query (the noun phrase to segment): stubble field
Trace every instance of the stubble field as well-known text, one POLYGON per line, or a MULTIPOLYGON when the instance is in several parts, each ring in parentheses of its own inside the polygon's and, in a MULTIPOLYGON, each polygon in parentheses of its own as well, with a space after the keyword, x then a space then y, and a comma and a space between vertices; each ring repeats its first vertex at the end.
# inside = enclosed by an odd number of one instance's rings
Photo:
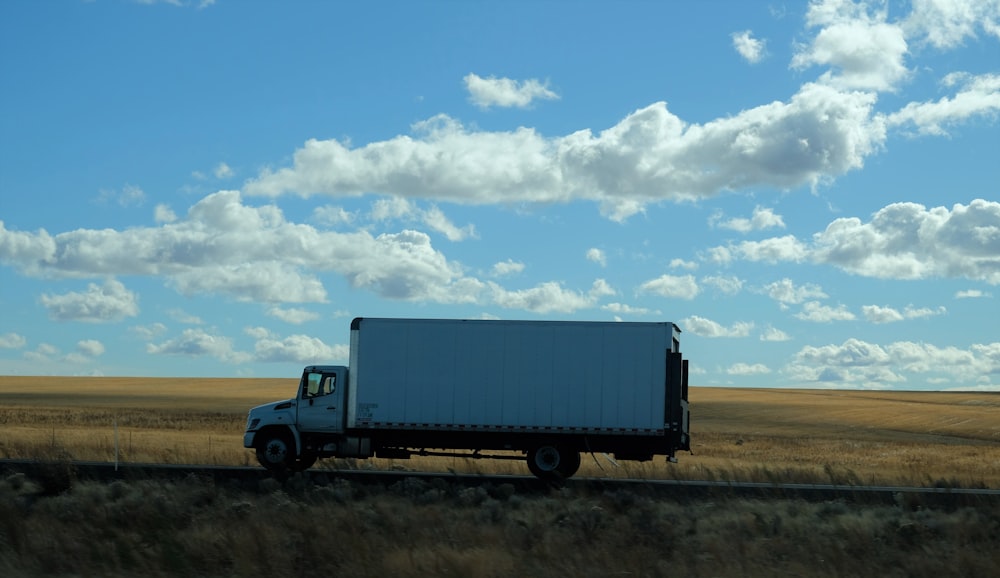
MULTIPOLYGON (((53 494, 43 481, 0 470, 0 576, 454 576, 485 577, 546 576, 984 576, 1000 574, 1000 503, 986 499, 974 507, 944 508, 905 498, 892 505, 743 499, 726 496, 696 499, 654 497, 639 490, 591 491, 580 489, 521 495, 508 483, 465 489, 411 479, 380 491, 337 479, 335 470, 313 481, 301 475, 282 483, 269 479, 256 488, 217 485, 208 480, 75 483, 53 494)), ((693 455, 681 454, 679 464, 624 462, 616 466, 606 456, 585 457, 579 476, 1000 488, 1000 395, 988 393, 911 393, 691 388, 693 455)), ((0 458, 114 460, 137 462, 253 465, 252 453, 241 446, 247 408, 293 395, 297 380, 217 380, 0 377, 0 458)), ((523 463, 425 458, 406 461, 320 462, 319 466, 398 468, 527 474, 523 463)))
MULTIPOLYGON (((956 486, 1000 488, 1000 393, 882 392, 869 391, 690 388, 692 455, 681 453, 677 464, 623 462, 616 464, 605 456, 585 456, 579 476, 802 482, 924 486, 945 483, 956 486)), ((241 447, 247 410, 252 406, 293 396, 296 379, 200 379, 0 377, 0 458, 60 458, 107 461, 118 459, 125 462, 230 465, 255 465, 252 452, 241 447)), ((427 458, 400 461, 372 460, 365 467, 443 471, 447 469, 487 473, 528 473, 522 462, 427 458)), ((335 467, 339 464, 321 461, 317 467, 335 467)))

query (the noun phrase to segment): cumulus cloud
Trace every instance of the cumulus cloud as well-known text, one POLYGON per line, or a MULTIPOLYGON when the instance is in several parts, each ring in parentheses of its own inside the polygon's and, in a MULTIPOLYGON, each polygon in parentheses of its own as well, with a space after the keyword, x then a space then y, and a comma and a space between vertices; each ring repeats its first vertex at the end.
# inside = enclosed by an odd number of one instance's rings
POLYGON ((4 334, 0 334, 0 349, 22 349, 27 343, 26 338, 16 333, 10 332, 4 334))
POLYGON ((912 11, 901 24, 908 35, 936 47, 946 49, 957 47, 968 38, 975 37, 979 31, 1000 39, 1000 0, 913 0, 912 11))
POLYGON ((320 315, 315 312, 299 308, 284 308, 275 306, 267 309, 267 315, 291 324, 300 324, 319 319, 320 315))
POLYGON ((758 375, 769 374, 772 370, 765 365, 759 363, 753 364, 741 363, 732 364, 726 371, 727 374, 732 375, 739 375, 743 376, 748 375, 758 375))
POLYGON ((955 294, 955 299, 980 298, 987 298, 993 296, 989 293, 974 289, 960 291, 955 294))
POLYGON ((755 325, 751 322, 736 322, 731 327, 726 327, 714 321, 698 316, 691 316, 681 321, 680 325, 684 331, 692 333, 699 336, 713 338, 738 338, 748 336, 755 325))
POLYGON ((226 362, 237 363, 249 361, 250 355, 236 351, 231 338, 209 332, 200 328, 184 330, 181 335, 158 344, 150 343, 146 346, 147 353, 158 355, 165 355, 189 357, 211 357, 226 362))
POLYGON ((341 344, 335 345, 328 345, 318 338, 306 335, 291 335, 283 338, 279 338, 263 328, 253 328, 247 332, 256 339, 253 356, 254 361, 265 362, 283 362, 303 364, 312 363, 319 361, 326 363, 338 361, 347 361, 349 356, 349 346, 341 344))
POLYGON ((743 281, 737 277, 733 276, 708 276, 701 279, 702 284, 714 287, 723 293, 729 295, 734 295, 739 293, 743 287, 743 281))
POLYGON ((120 321, 127 317, 135 317, 139 314, 138 297, 117 280, 109 279, 103 285, 89 284, 85 293, 73 292, 60 295, 43 294, 40 299, 41 304, 47 309, 50 318, 57 321, 77 321, 99 323, 120 321))
POLYGON ((493 303, 505 308, 520 309, 542 314, 549 313, 568 313, 581 309, 594 307, 600 297, 611 295, 615 293, 605 280, 599 279, 594 282, 589 292, 585 293, 566 289, 558 282, 545 282, 531 288, 522 290, 507 290, 494 283, 489 284, 493 303))
POLYGON ((990 387, 989 376, 1000 373, 1000 343, 976 344, 965 350, 954 347, 938 347, 928 343, 896 342, 883 346, 852 338, 839 345, 807 346, 800 350, 783 370, 793 381, 807 385, 884 388, 907 381, 909 375, 917 374, 926 379, 937 375, 951 384, 974 383, 983 388, 990 387))
POLYGON ((862 313, 868 321, 878 324, 892 323, 909 319, 914 319, 946 314, 946 310, 943 306, 936 309, 926 308, 915 308, 909 305, 901 311, 891 307, 874 305, 867 305, 862 307, 862 313))
POLYGON ((820 29, 811 41, 799 47, 791 63, 792 68, 803 69, 814 65, 832 68, 822 75, 821 81, 845 90, 857 89, 878 91, 894 90, 897 84, 910 75, 905 63, 908 47, 903 28, 899 25, 887 22, 887 11, 883 9, 869 13, 869 4, 839 0, 825 0, 811 3, 806 18, 807 27, 820 29))
POLYGON ((496 277, 501 277, 519 274, 524 271, 525 267, 524 263, 520 262, 516 262, 511 259, 507 259, 506 261, 498 262, 493 265, 492 270, 492 275, 496 277))
POLYGON ((801 311, 794 316, 797 318, 806 321, 822 323, 826 323, 836 321, 848 321, 853 320, 857 317, 852 313, 843 305, 839 305, 835 307, 826 305, 816 301, 810 301, 804 303, 801 311))
POLYGON ((778 281, 773 282, 763 287, 763 292, 776 301, 783 304, 800 304, 811 299, 821 299, 829 297, 818 285, 808 283, 803 285, 796 286, 792 279, 784 278, 778 281))
POLYGON ((552 100, 560 98, 557 94, 548 88, 548 84, 535 79, 520 81, 507 78, 499 78, 492 76, 485 79, 471 72, 463 78, 471 102, 480 108, 487 109, 495 106, 500 107, 508 107, 525 108, 531 105, 536 100, 552 100))
POLYGON ((593 262, 598 264, 604 267, 607 265, 607 260, 605 252, 603 250, 596 248, 589 248, 586 253, 586 259, 593 262))
POLYGON ((771 228, 785 228, 785 224, 782 216, 774 213, 772 208, 764 208, 757 206, 754 210, 750 218, 739 218, 723 219, 722 214, 716 214, 709 220, 709 224, 716 227, 732 230, 744 233, 771 228))
POLYGON ((731 33, 733 46, 740 56, 750 63, 755 64, 761 61, 765 55, 766 41, 764 40, 755 38, 750 30, 731 33))
POLYGON ((666 274, 657 278, 649 280, 641 284, 638 288, 639 293, 652 294, 668 298, 693 299, 699 294, 700 289, 693 275, 675 276, 666 274))
POLYGON ((466 204, 559 203, 582 200, 597 202, 603 215, 621 221, 643 210, 645 203, 710 197, 724 191, 760 185, 784 189, 825 181, 862 166, 865 158, 880 148, 885 137, 884 121, 871 115, 876 96, 860 92, 848 92, 809 82, 787 101, 770 103, 703 124, 688 124, 669 111, 662 101, 630 113, 616 125, 598 133, 584 128, 566 136, 547 138, 527 127, 504 133, 472 130, 444 114, 413 125, 414 136, 400 136, 355 148, 336 140, 310 140, 294 154, 291 167, 263 171, 243 188, 250 195, 277 196, 281 194, 347 196, 365 194, 397 195, 466 204))
POLYGON ((776 328, 768 326, 761 334, 760 337, 760 341, 771 342, 781 342, 788 341, 792 338, 785 332, 776 328))
MULTIPOLYGON (((867 223, 856 217, 839 218, 830 223, 825 230, 814 234, 810 242, 803 242, 791 235, 715 248, 708 252, 715 261, 724 262, 738 258, 772 263, 810 261, 814 263, 831 265, 853 274, 886 279, 966 278, 995 285, 1000 284, 1000 263, 996 256, 1000 254, 1000 202, 977 199, 966 205, 956 204, 950 209, 943 207, 927 208, 917 203, 894 203, 876 212, 867 223)), ((782 287, 769 287, 766 291, 779 293, 786 290, 782 287)))
POLYGON ((441 233, 451 241, 458 241, 476 237, 475 227, 471 225, 460 227, 454 225, 438 207, 432 207, 428 209, 421 209, 414 202, 397 196, 385 199, 380 199, 373 203, 371 214, 372 219, 379 221, 400 220, 412 222, 420 222, 437 232, 441 233))
POLYGON ((76 348, 76 352, 81 355, 90 358, 96 357, 102 355, 105 351, 104 345, 98 340, 89 339, 78 341, 76 348))
POLYGON ((920 134, 947 135, 947 127, 958 125, 974 117, 997 118, 1000 113, 1000 74, 987 74, 976 76, 963 73, 953 73, 944 78, 945 87, 960 86, 959 90, 952 96, 945 96, 934 102, 911 102, 898 111, 886 115, 886 123, 891 128, 911 129, 920 134))
POLYGON ((968 205, 955 204, 950 211, 942 206, 930 209, 915 203, 896 203, 881 209, 866 223, 857 218, 843 218, 835 220, 822 232, 814 235, 811 257, 816 262, 831 264, 851 273, 877 278, 918 279, 933 277, 962 277, 1000 285, 1000 215, 1000 203, 976 199, 968 205))
POLYGON ((602 310, 608 311, 617 315, 647 315, 652 314, 659 315, 661 312, 642 307, 636 307, 621 303, 613 302, 601 306, 602 310))

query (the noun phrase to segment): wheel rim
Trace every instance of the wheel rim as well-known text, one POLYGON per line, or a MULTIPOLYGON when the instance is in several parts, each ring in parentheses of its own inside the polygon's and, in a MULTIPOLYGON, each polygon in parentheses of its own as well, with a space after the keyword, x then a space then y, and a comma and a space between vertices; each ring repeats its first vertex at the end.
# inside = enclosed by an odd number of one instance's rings
POLYGON ((545 446, 538 449, 534 456, 534 464, 540 471, 547 472, 555 472, 559 466, 561 460, 561 456, 559 452, 555 447, 549 446, 545 446))
POLYGON ((266 460, 272 464, 283 464, 287 460, 288 454, 288 447, 285 441, 279 438, 275 438, 268 441, 264 448, 264 455, 266 460))

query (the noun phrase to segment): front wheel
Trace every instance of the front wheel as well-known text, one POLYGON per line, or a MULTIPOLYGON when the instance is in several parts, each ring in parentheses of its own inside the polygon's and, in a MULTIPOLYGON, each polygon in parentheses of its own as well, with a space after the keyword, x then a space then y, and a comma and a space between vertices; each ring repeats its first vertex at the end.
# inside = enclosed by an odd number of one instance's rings
POLYGON ((287 433, 276 432, 261 433, 261 438, 256 447, 256 457, 262 466, 272 472, 282 472, 294 468, 296 461, 293 442, 287 433))

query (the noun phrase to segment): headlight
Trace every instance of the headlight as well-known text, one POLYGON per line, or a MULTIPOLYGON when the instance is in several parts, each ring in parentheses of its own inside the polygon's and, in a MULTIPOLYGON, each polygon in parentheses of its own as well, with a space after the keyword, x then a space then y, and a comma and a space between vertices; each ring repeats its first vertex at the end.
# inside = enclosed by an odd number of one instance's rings
POLYGON ((252 419, 248 419, 247 427, 247 431, 250 431, 256 429, 257 425, 261 422, 260 418, 254 418, 252 419))

